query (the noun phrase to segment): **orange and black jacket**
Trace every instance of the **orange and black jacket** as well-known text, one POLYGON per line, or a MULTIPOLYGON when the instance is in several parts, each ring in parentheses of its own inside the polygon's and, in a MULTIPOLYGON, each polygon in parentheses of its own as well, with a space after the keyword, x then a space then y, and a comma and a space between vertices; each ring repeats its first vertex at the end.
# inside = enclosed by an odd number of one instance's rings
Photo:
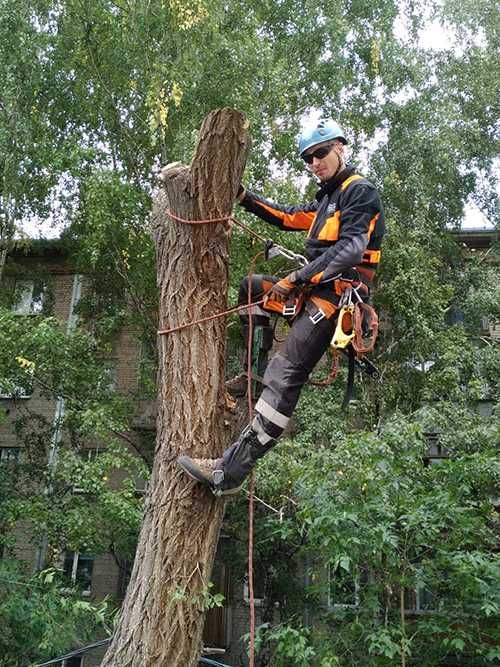
POLYGON ((321 185, 314 202, 301 206, 281 206, 247 191, 241 203, 245 209, 281 229, 291 231, 308 231, 305 254, 310 263, 296 272, 297 283, 320 284, 355 267, 364 282, 371 282, 380 260, 380 250, 385 228, 383 207, 376 187, 363 177, 355 173, 353 168, 348 167, 334 178, 321 185))

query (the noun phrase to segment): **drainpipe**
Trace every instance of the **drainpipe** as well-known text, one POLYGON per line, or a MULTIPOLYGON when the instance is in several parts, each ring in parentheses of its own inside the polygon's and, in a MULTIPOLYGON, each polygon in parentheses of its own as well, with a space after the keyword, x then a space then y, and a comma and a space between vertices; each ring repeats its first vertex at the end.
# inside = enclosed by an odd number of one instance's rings
MULTIPOLYGON (((49 473, 49 480, 57 465, 58 448, 61 438, 61 425, 65 412, 65 405, 64 398, 58 396, 56 399, 52 428, 51 446, 49 452, 47 465, 49 473)), ((75 274, 73 278, 72 294, 69 309, 67 321, 66 332, 68 336, 74 331, 77 321, 77 317, 75 312, 75 308, 79 301, 81 296, 82 278, 81 274, 75 274)), ((39 571, 45 567, 45 563, 48 545, 48 536, 45 534, 37 551, 36 570, 39 571)), ((45 490, 45 495, 49 497, 51 490, 50 484, 45 490)))

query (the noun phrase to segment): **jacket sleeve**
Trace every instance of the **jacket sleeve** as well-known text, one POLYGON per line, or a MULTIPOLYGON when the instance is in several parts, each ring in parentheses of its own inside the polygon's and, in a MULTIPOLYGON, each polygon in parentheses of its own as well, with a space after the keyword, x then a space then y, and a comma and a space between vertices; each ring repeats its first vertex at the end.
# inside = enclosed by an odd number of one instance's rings
POLYGON ((328 279, 341 272, 362 262, 363 254, 367 247, 373 230, 382 210, 380 198, 374 186, 366 183, 353 183, 345 192, 340 203, 340 235, 338 241, 320 256, 297 272, 298 282, 302 283, 309 282, 318 283, 328 279))
POLYGON ((263 220, 281 229, 289 231, 299 231, 308 230, 315 218, 317 207, 317 203, 315 202, 301 206, 284 206, 263 198, 247 190, 240 204, 243 208, 257 216, 263 220))

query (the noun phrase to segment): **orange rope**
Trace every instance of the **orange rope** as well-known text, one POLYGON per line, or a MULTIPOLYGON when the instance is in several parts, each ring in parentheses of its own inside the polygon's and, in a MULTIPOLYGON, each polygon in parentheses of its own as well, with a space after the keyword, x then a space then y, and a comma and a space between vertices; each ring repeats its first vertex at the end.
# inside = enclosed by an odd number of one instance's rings
POLYGON ((216 223, 229 222, 239 227, 244 231, 258 240, 262 242, 266 243, 267 239, 253 230, 248 226, 238 220, 231 215, 223 217, 217 218, 194 220, 189 220, 181 217, 175 214, 169 209, 167 209, 166 214, 172 219, 181 223, 194 225, 199 224, 205 224, 216 223))
MULTIPOLYGON (((249 663, 249 667, 254 667, 255 661, 255 604, 253 574, 253 530, 254 508, 254 489, 255 483, 254 474, 252 471, 249 486, 249 529, 248 552, 248 577, 250 620, 249 663)), ((175 327, 158 331, 158 335, 164 335, 181 330, 192 325, 209 321, 240 310, 250 309, 254 306, 264 304, 265 298, 252 304, 252 278, 256 259, 264 253, 259 252, 252 261, 248 278, 248 303, 238 306, 212 316, 207 317, 175 327)), ((247 345, 247 389, 249 416, 249 423, 251 423, 253 416, 252 389, 252 374, 251 370, 252 358, 253 330, 253 319, 249 312, 249 325, 247 345)), ((200 220, 188 220, 180 217, 167 210, 167 215, 177 221, 187 224, 201 224, 218 223, 230 221, 240 227, 245 231, 259 240, 265 242, 267 240, 231 216, 200 220)))
POLYGON ((219 313, 196 320, 182 324, 172 328, 159 330, 157 333, 159 335, 166 335, 183 329, 198 324, 213 320, 238 311, 248 309, 249 307, 261 305, 264 303, 265 299, 263 299, 258 302, 249 305, 245 304, 234 307, 219 313))
MULTIPOLYGON (((253 571, 253 540, 254 518, 254 498, 255 478, 253 470, 249 481, 248 538, 248 577, 250 629, 249 648, 249 667, 254 667, 255 655, 255 605, 253 571)), ((253 417, 252 386, 252 358, 253 336, 253 318, 249 312, 248 323, 247 356, 247 392, 249 419, 250 424, 253 417)), ((256 260, 263 253, 258 253, 252 260, 247 280, 248 282, 248 295, 247 308, 251 308, 252 304, 252 279, 256 260)))
POLYGON ((187 224, 200 224, 219 223, 226 222, 230 220, 232 216, 230 215, 218 218, 205 219, 193 220, 189 220, 176 215, 171 210, 167 209, 167 216, 179 222, 187 224))
POLYGON ((324 379, 318 380, 309 379, 308 384, 319 387, 323 387, 328 386, 336 379, 338 371, 339 363, 339 359, 336 350, 330 350, 332 355, 332 361, 331 368, 329 373, 324 379))

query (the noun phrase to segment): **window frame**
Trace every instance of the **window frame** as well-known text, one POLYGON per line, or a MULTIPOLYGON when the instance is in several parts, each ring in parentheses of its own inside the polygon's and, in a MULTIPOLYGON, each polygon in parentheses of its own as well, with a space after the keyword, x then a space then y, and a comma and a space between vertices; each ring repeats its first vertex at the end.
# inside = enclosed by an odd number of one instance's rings
POLYGON ((437 608, 434 602, 432 607, 428 608, 424 607, 425 602, 423 601, 423 597, 427 592, 435 602, 435 596, 431 590, 426 587, 423 583, 418 583, 414 588, 404 588, 404 611, 405 615, 423 615, 436 613, 437 608), (414 607, 409 607, 407 603, 407 598, 411 595, 415 601, 414 607))
POLYGON ((81 595, 84 597, 90 597, 92 594, 93 567, 95 562, 95 556, 88 554, 82 554, 81 552, 68 550, 64 553, 62 565, 63 575, 69 579, 73 585, 81 585, 81 580, 77 579, 78 571, 78 565, 80 560, 84 558, 92 563, 92 567, 91 569, 87 589, 82 586, 81 595), (69 560, 69 556, 70 554, 72 559, 71 568, 71 572, 67 573, 66 566, 66 561, 69 560))
MULTIPOLYGON (((15 384, 12 391, 4 390, 2 385, 0 382, 0 400, 29 400, 33 395, 34 391, 34 387, 33 383, 28 380, 26 384, 27 385, 15 384)), ((25 372, 32 375, 34 370, 29 369, 25 372)))
POLYGON ((45 281, 35 278, 21 278, 14 281, 13 300, 11 309, 14 314, 21 316, 34 316, 43 314, 47 301, 48 287, 45 281), (24 286, 23 290, 24 294, 21 293, 19 298, 16 299, 16 295, 22 284, 24 286), (26 289, 28 285, 30 288, 26 289))
POLYGON ((361 576, 359 572, 348 572, 344 570, 352 579, 353 585, 354 583, 353 597, 354 602, 335 602, 332 593, 332 587, 334 584, 334 580, 332 577, 332 571, 338 571, 343 569, 338 565, 334 568, 332 564, 328 564, 327 569, 328 593, 328 600, 327 598, 328 609, 332 610, 355 609, 359 608, 360 604, 361 576))
POLYGON ((17 446, 10 447, 10 446, 5 447, 1 445, 0 450, 0 465, 16 465, 20 462, 21 456, 21 452, 22 448, 17 446), (9 451, 11 452, 16 451, 16 456, 10 457, 5 453, 9 451))

